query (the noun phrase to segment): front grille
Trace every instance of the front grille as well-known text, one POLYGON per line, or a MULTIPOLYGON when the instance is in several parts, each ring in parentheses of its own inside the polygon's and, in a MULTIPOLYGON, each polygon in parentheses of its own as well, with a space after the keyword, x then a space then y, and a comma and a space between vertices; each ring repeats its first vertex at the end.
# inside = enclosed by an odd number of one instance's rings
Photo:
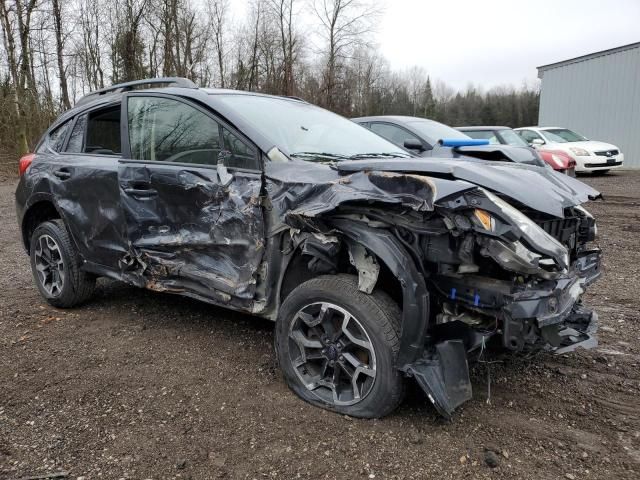
POLYGON ((581 223, 579 218, 575 217, 567 217, 562 219, 539 220, 535 222, 546 232, 558 240, 558 241, 572 249, 575 248, 577 234, 581 223))
POLYGON ((596 154, 594 155, 600 156, 611 157, 619 154, 619 150, 615 149, 611 150, 599 151, 593 152, 596 154))

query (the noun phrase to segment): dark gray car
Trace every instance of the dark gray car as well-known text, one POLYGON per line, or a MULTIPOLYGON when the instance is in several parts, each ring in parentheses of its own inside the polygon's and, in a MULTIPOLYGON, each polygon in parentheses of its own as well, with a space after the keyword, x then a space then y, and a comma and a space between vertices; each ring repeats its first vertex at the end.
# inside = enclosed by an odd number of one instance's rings
POLYGON ((76 306, 90 297, 97 277, 104 276, 153 290, 189 296, 215 305, 265 317, 276 322, 275 346, 281 370, 290 388, 307 402, 351 416, 376 417, 388 414, 402 401, 406 376, 415 378, 441 414, 448 416, 471 395, 467 356, 492 341, 513 352, 545 348, 560 352, 595 345, 595 314, 582 303, 582 293, 600 274, 600 251, 589 244, 595 237, 595 219, 580 205, 600 194, 573 178, 524 164, 448 158, 418 158, 344 118, 299 100, 238 91, 198 88, 186 79, 166 78, 120 84, 89 95, 52 124, 32 154, 21 159, 21 177, 16 193, 17 216, 37 287, 49 304, 62 308, 76 306))

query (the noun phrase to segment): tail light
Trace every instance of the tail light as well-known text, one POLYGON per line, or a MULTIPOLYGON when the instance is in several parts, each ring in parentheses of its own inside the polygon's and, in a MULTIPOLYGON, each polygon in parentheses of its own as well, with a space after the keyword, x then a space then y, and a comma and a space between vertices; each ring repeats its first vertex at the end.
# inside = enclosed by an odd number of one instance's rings
POLYGON ((19 161, 19 175, 22 176, 26 171, 31 164, 34 158, 35 158, 35 154, 31 153, 30 153, 21 157, 19 161))

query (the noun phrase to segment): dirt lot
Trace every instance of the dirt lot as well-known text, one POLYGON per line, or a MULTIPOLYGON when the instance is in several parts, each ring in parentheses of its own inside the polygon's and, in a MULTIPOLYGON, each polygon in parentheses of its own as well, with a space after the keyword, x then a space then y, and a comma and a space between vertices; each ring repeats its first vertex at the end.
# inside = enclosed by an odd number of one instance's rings
POLYGON ((101 281, 96 298, 79 310, 59 311, 44 303, 33 286, 27 258, 19 243, 13 205, 14 179, 0 182, 0 480, 64 472, 71 478, 250 478, 565 478, 569 479, 640 478, 640 172, 623 172, 584 180, 602 190, 607 201, 589 206, 599 220, 601 246, 605 253, 605 277, 592 287, 587 300, 598 309, 602 323, 598 350, 557 357, 547 355, 477 366, 473 373, 475 399, 460 409, 452 423, 442 422, 419 390, 413 388, 403 406, 387 419, 371 421, 349 419, 308 406, 290 393, 274 366, 271 323, 179 297, 143 291, 110 281, 101 281), (490 468, 485 462, 485 449, 496 450, 497 468, 490 468), (492 378, 489 403, 487 377, 492 378))

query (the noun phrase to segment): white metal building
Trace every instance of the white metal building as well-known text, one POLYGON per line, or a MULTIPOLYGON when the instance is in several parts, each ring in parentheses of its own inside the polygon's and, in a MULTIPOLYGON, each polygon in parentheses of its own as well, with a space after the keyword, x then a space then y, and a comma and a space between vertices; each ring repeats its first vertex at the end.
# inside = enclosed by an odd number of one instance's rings
POLYGON ((625 155, 625 168, 640 168, 640 42, 636 43, 538 67, 538 76, 541 80, 541 92, 539 118, 539 126, 557 126, 572 129, 590 139, 603 141, 617 145, 625 155))

